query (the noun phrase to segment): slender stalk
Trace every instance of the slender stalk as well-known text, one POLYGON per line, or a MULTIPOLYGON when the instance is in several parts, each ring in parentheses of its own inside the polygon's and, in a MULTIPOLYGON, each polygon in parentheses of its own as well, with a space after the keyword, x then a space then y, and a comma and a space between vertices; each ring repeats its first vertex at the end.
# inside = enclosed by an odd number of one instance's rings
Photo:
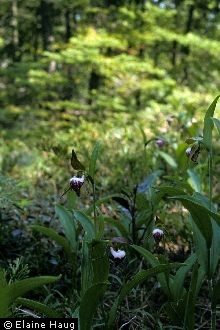
POLYGON ((97 233, 98 230, 97 225, 97 221, 96 206, 96 201, 95 188, 95 184, 94 180, 92 184, 93 196, 93 209, 94 221, 96 233, 97 233))
POLYGON ((209 153, 209 167, 208 165, 209 169, 209 201, 210 211, 212 208, 212 199, 213 183, 213 176, 212 161, 212 147, 209 153))
MULTIPOLYGON (((211 304, 211 330, 216 330, 216 307, 212 305, 212 303, 211 304)), ((209 294, 212 302, 213 293, 214 290, 213 281, 211 277, 208 282, 209 294)))
POLYGON ((136 203, 137 192, 138 184, 134 189, 134 195, 133 204, 131 209, 132 231, 132 236, 133 244, 137 243, 136 242, 136 217, 135 213, 136 203))
MULTIPOLYGON (((208 262, 209 266, 208 281, 209 293, 211 301, 211 328, 212 330, 216 330, 216 307, 212 305, 212 301, 213 293, 214 290, 212 277, 211 272, 211 263, 210 265, 211 257, 211 249, 209 249, 208 254, 208 262)), ((211 211, 212 209, 212 202, 213 184, 213 171, 212 158, 213 156, 212 145, 211 148, 209 152, 209 160, 208 164, 209 172, 209 207, 211 211)))

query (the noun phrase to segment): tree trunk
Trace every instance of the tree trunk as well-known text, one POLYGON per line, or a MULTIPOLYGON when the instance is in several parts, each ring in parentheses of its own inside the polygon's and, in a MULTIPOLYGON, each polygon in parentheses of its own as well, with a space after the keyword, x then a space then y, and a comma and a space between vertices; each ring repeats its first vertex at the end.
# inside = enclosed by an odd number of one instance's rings
POLYGON ((19 38, 18 27, 18 11, 17 0, 13 0, 12 3, 12 17, 11 21, 12 29, 12 48, 11 46, 12 53, 12 57, 13 61, 18 61, 19 56, 18 51, 19 38))
MULTIPOLYGON (((189 77, 188 66, 187 59, 190 53, 190 47, 188 46, 182 46, 182 49, 181 49, 184 56, 184 62, 183 73, 183 77, 182 81, 187 81, 189 77)), ((189 6, 188 15, 188 16, 185 29, 185 34, 189 33, 192 29, 193 23, 193 16, 195 8, 195 4, 194 3, 189 6)))
POLYGON ((93 70, 92 69, 90 76, 88 90, 89 88, 89 92, 88 103, 90 106, 92 103, 92 92, 93 90, 97 90, 99 88, 100 84, 101 77, 93 70))
POLYGON ((41 30, 42 44, 43 50, 47 50, 51 41, 52 35, 52 19, 53 4, 45 0, 41 0, 39 11, 41 19, 41 30))
POLYGON ((65 38, 66 42, 68 42, 71 36, 71 28, 70 15, 70 11, 68 7, 65 11, 65 38))
MULTIPOLYGON (((174 39, 172 46, 172 51, 171 62, 174 68, 176 66, 177 52, 178 46, 178 42, 175 40, 174 39)), ((179 17, 178 12, 181 1, 180 0, 176 0, 174 1, 175 5, 175 9, 176 11, 174 19, 174 23, 176 28, 178 27, 179 19, 179 17)))

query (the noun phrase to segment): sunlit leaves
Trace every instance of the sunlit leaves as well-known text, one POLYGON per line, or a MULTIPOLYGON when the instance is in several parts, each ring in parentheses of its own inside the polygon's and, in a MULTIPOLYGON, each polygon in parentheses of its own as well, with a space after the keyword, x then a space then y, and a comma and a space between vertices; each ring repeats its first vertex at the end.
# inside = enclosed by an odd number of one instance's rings
POLYGON ((220 96, 220 95, 218 95, 211 104, 208 109, 205 116, 204 120, 203 137, 203 142, 206 147, 210 150, 212 143, 212 132, 214 125, 212 119, 213 116, 215 111, 216 105, 220 96))

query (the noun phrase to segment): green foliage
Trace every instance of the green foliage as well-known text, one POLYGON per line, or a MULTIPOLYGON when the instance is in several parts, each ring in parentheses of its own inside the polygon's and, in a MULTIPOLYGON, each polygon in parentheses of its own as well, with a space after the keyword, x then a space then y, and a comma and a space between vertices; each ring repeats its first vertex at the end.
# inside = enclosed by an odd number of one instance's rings
POLYGON ((218 174, 219 170, 219 144, 215 137, 220 131, 219 119, 215 115, 219 96, 215 97, 219 84, 219 9, 215 0, 203 1, 97 1, 43 0, 19 1, 2 1, 0 17, 0 107, 0 201, 1 243, 0 262, 6 270, 1 272, 0 313, 7 316, 12 308, 20 304, 49 317, 56 317, 58 308, 64 317, 78 316, 82 329, 124 327, 171 328, 177 326, 190 329, 199 328, 208 318, 199 306, 207 305, 208 293, 211 304, 211 328, 216 329, 216 308, 218 304, 219 282, 216 276, 219 264, 220 248, 220 231, 218 174), (62 279, 54 290, 45 288, 29 299, 18 297, 28 290, 55 281, 56 277, 36 277, 42 270, 40 264, 53 275, 62 272, 62 279), (86 177, 80 195, 76 195, 68 181, 73 175, 86 177), (164 230, 163 238, 159 243, 151 233, 156 226, 164 230), (109 248, 126 252, 125 259, 114 259, 109 248), (206 112, 202 128, 203 114, 211 99, 215 99, 206 112), (187 144, 192 148, 188 160, 185 154, 187 144), (166 142, 162 147, 157 144, 158 137, 166 142), (30 228, 41 236, 31 236, 30 228), (14 255, 25 255, 13 262, 14 255), (29 270, 35 277, 27 279, 29 270), (155 274, 156 279, 144 281, 155 274), (145 271, 146 262, 152 267, 145 271), (177 265, 172 259, 182 260, 177 265), (160 307, 155 309, 154 299, 160 307), (197 298, 201 303, 195 308, 197 298), (125 305, 121 303, 129 296, 125 305), (112 306, 109 312, 105 306, 112 306), (101 153, 101 161, 96 166, 101 153))
POLYGON ((212 121, 212 118, 214 114, 217 102, 220 96, 220 95, 218 95, 209 107, 206 113, 204 120, 203 138, 203 142, 205 146, 209 149, 211 149, 212 141, 212 131, 214 127, 214 125, 212 121))
POLYGON ((47 317, 52 318, 57 318, 62 317, 59 313, 54 310, 46 305, 42 303, 37 302, 30 299, 24 298, 17 298, 15 302, 17 305, 21 305, 31 309, 38 312, 47 317))
POLYGON ((100 299, 103 298, 106 288, 106 283, 97 283, 93 285, 85 292, 85 293, 82 298, 80 305, 79 311, 80 329, 85 330, 89 330, 91 329, 93 317, 97 309, 100 299))
POLYGON ((68 240, 71 247, 72 251, 75 251, 76 249, 76 229, 74 223, 73 218, 70 211, 66 210, 65 208, 60 205, 56 205, 55 208, 55 210, 62 224, 65 235, 68 240))
POLYGON ((67 241, 67 239, 62 236, 58 234, 57 233, 56 231, 51 228, 47 228, 43 226, 38 225, 34 225, 31 227, 33 230, 45 235, 53 240, 64 249, 65 253, 69 256, 71 256, 72 249, 71 248, 69 241, 67 241))
POLYGON ((0 296, 0 316, 3 317, 8 317, 10 314, 9 307, 10 309, 11 304, 15 302, 17 298, 22 296, 24 295, 31 290, 35 290, 34 289, 47 284, 52 283, 59 280, 60 276, 56 277, 52 276, 41 276, 33 278, 29 278, 21 280, 16 281, 10 284, 6 284, 5 276, 3 270, 1 270, 0 275, 0 285, 1 289, 0 296))
POLYGON ((148 277, 158 275, 156 274, 161 273, 176 267, 178 267, 181 265, 164 265, 160 265, 152 268, 144 271, 144 270, 137 273, 132 280, 124 284, 118 296, 111 309, 109 313, 108 328, 109 329, 113 329, 117 311, 118 306, 120 305, 127 294, 135 287, 147 279, 148 277))

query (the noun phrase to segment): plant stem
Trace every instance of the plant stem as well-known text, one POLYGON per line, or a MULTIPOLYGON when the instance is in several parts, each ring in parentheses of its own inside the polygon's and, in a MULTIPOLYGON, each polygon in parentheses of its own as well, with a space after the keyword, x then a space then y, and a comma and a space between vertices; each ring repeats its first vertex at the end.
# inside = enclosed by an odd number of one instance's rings
MULTIPOLYGON (((212 302, 211 304, 211 330, 216 330, 216 307, 212 305, 212 302)), ((213 292, 214 286, 213 288, 213 283, 212 279, 209 279, 208 283, 209 293, 211 299, 211 301, 213 296, 213 292)))
MULTIPOLYGON (((211 248, 209 248, 208 253, 208 260, 209 266, 208 281, 209 293, 211 301, 211 328, 212 330, 216 330, 216 307, 212 305, 213 289, 214 289, 213 284, 213 282, 211 272, 211 263, 210 265, 211 257, 211 248)), ((212 200, 213 182, 213 175, 212 160, 213 154, 212 149, 212 145, 209 152, 209 167, 208 165, 209 171, 209 204, 210 212, 212 209, 212 200)))
POLYGON ((212 209, 212 198, 213 182, 213 177, 212 162, 212 146, 209 153, 209 167, 208 165, 209 169, 209 200, 210 212, 212 209))
POLYGON ((96 234, 98 230, 97 225, 97 220, 96 207, 96 203, 95 188, 95 183, 94 180, 92 184, 93 196, 93 205, 94 221, 95 226, 96 234))
POLYGON ((132 236, 133 244, 137 243, 136 242, 136 217, 135 213, 136 203, 137 191, 138 185, 136 185, 134 189, 134 195, 133 204, 131 209, 132 231, 132 236))

